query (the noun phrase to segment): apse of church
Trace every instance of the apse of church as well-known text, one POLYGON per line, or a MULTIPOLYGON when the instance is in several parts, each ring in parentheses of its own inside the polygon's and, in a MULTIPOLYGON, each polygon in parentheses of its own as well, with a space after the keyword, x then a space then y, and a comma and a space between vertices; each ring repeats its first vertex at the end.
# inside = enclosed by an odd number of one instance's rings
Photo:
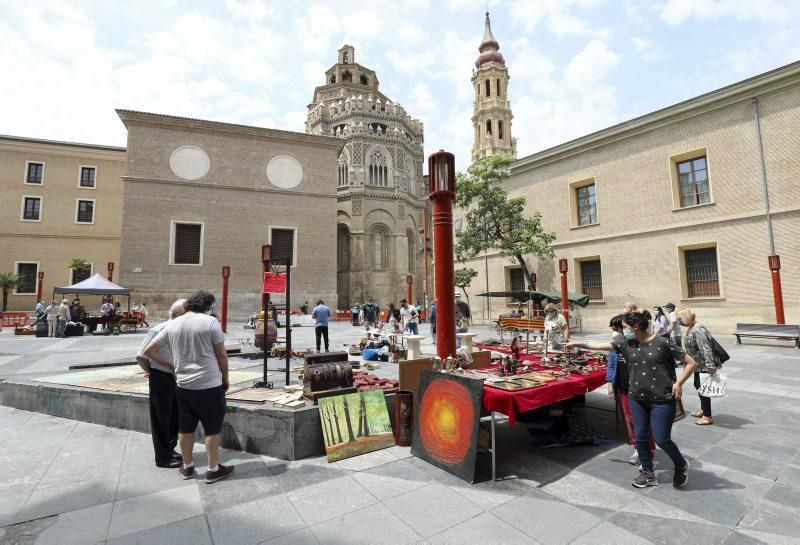
POLYGON ((424 232, 430 229, 430 212, 427 188, 423 185, 423 123, 409 115, 404 108, 381 93, 375 72, 355 62, 355 49, 347 44, 339 50, 337 63, 325 72, 325 84, 316 88, 307 114, 306 133, 341 137, 346 143, 339 157, 337 171, 337 274, 338 308, 345 309, 370 297, 383 308, 390 302, 407 296, 407 276, 413 277, 413 302, 424 300, 426 261, 431 255, 422 251, 424 232))

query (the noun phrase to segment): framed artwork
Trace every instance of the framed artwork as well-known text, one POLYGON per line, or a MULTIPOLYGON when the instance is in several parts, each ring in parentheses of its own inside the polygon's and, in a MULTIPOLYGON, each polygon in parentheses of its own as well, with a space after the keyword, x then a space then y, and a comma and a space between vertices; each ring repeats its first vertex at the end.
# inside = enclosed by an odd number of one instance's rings
POLYGON ((383 391, 378 388, 361 392, 320 398, 318 404, 324 440, 328 462, 333 462, 389 447, 395 444, 391 423, 383 391))
POLYGON ((413 431, 412 454, 469 482, 474 482, 483 387, 483 380, 425 370, 422 374, 421 385, 413 431))

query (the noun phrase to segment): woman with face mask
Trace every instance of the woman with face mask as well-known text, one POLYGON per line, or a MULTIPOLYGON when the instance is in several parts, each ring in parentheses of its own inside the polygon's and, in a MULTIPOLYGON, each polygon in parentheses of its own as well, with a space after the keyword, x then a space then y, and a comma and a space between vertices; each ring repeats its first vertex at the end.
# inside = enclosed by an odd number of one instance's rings
POLYGON ((551 349, 560 349, 559 342, 569 340, 569 329, 566 320, 563 315, 558 312, 554 304, 548 303, 545 308, 544 328, 547 333, 551 349))
POLYGON ((663 309, 659 306, 655 306, 653 309, 652 332, 654 335, 663 336, 669 339, 668 326, 668 321, 663 309))
MULTIPOLYGON (((694 387, 699 390, 705 378, 701 379, 701 373, 713 376, 722 365, 722 363, 713 347, 710 334, 706 327, 696 321, 695 313, 690 308, 682 308, 677 311, 679 323, 687 328, 684 337, 684 347, 687 353, 698 363, 694 373, 694 387)), ((700 419, 695 424, 703 426, 713 424, 711 405, 711 398, 699 394, 701 409, 693 412, 691 415, 700 419)))

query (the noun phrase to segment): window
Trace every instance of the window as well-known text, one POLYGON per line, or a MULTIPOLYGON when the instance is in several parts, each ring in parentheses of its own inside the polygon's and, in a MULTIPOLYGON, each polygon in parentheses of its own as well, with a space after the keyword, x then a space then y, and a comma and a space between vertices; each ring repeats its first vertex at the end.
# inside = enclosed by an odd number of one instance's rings
POLYGON ((288 258, 290 264, 294 265, 294 237, 295 233, 294 229, 276 228, 271 228, 271 236, 272 254, 273 258, 288 258))
POLYGON ((382 186, 385 187, 389 186, 388 165, 387 159, 383 152, 379 150, 375 150, 370 156, 368 163, 368 181, 370 185, 382 186))
POLYGON ((348 64, 349 62, 349 57, 348 52, 344 51, 342 57, 342 63, 344 64, 348 64))
POLYGON ((680 197, 680 206, 685 207, 708 203, 710 202, 709 186, 706 157, 704 156, 694 159, 677 163, 680 197))
POLYGON ((718 272, 716 247, 708 247, 697 249, 687 249, 683 251, 684 255, 687 293, 689 298, 715 297, 720 295, 719 276, 718 272))
POLYGON ((338 161, 338 187, 343 187, 349 185, 349 169, 347 157, 345 154, 340 154, 338 161))
POLYGON ((487 97, 491 96, 491 91, 490 80, 488 79, 486 79, 485 84, 485 92, 487 97))
POLYGON ((601 265, 599 258, 595 260, 586 260, 580 262, 580 269, 582 292, 584 295, 588 295, 590 300, 603 300, 601 265))
POLYGON ((199 223, 173 223, 173 255, 172 264, 181 265, 202 265, 203 224, 199 223))
POLYGON ((487 120, 486 123, 486 134, 487 136, 491 136, 492 134, 492 127, 491 120, 487 120))
POLYGON ((363 85, 368 85, 369 81, 367 77, 366 76, 362 74, 360 77, 360 83, 363 85))
POLYGON ((93 214, 94 210, 95 200, 88 200, 78 199, 77 202, 76 223, 83 223, 90 224, 94 223, 94 218, 93 214))
POLYGON ((91 277, 92 273, 93 265, 92 263, 88 268, 84 269, 71 269, 71 283, 74 284, 85 280, 91 277))
POLYGON ((337 272, 347 272, 350 268, 349 235, 349 230, 345 225, 339 224, 337 228, 337 272))
POLYGON ((509 270, 509 277, 510 291, 526 291, 524 273, 522 268, 513 268, 509 270))
POLYGON ((496 94, 498 97, 501 96, 500 85, 500 80, 499 77, 496 81, 496 94))
POLYGON ((20 295, 35 294, 36 292, 37 277, 38 273, 38 263, 34 262, 18 262, 16 265, 16 272, 22 279, 22 284, 15 292, 15 294, 20 295))
POLYGON ((387 235, 386 231, 382 228, 378 228, 373 231, 371 236, 372 240, 372 262, 374 270, 383 270, 388 268, 388 258, 387 235))
POLYGON ((578 213, 578 225, 582 226, 597 223, 596 198, 596 190, 594 184, 588 185, 576 188, 578 213))
POLYGON ((352 81, 352 75, 349 71, 345 71, 342 75, 342 80, 343 84, 344 82, 351 83, 352 81))
POLYGON ((34 184, 41 185, 43 182, 43 175, 44 163, 34 162, 27 162, 26 174, 25 183, 30 184, 34 184))
POLYGON ((95 188, 96 167, 86 167, 82 166, 80 170, 80 178, 79 187, 88 188, 95 188))
POLYGON ((501 140, 503 139, 503 123, 502 121, 498 121, 498 139, 501 140))
POLYGON ((33 196, 23 196, 22 203, 22 209, 21 220, 26 221, 41 221, 41 212, 42 198, 33 196))

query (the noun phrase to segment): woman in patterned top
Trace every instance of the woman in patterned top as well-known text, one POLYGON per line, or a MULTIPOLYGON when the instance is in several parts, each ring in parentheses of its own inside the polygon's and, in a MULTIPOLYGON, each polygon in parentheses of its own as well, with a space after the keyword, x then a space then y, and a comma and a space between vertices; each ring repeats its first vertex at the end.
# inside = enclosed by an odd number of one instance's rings
POLYGON ((641 488, 658 485, 648 445, 648 435, 652 432, 659 447, 670 457, 674 464, 673 486, 678 487, 684 486, 688 479, 688 463, 670 436, 676 412, 676 401, 682 397, 682 386, 695 369, 695 362, 682 348, 670 343, 668 339, 650 332, 650 312, 626 312, 622 321, 634 334, 634 338, 622 340, 616 339, 608 343, 567 343, 566 347, 620 352, 629 365, 629 403, 634 422, 637 449, 641 465, 640 473, 631 483, 634 487, 641 488), (675 364, 676 360, 684 363, 684 369, 680 377, 676 377, 675 364))
MULTIPOLYGON (((712 377, 723 364, 712 346, 711 336, 706 327, 696 321, 696 314, 690 308, 682 308, 677 311, 679 323, 687 328, 684 338, 684 347, 687 353, 698 363, 694 373, 694 386, 699 391, 701 384, 700 373, 707 373, 712 377)), ((701 409, 692 413, 692 416, 699 417, 696 425, 709 425, 713 424, 711 408, 711 398, 698 394, 701 402, 701 409)))

